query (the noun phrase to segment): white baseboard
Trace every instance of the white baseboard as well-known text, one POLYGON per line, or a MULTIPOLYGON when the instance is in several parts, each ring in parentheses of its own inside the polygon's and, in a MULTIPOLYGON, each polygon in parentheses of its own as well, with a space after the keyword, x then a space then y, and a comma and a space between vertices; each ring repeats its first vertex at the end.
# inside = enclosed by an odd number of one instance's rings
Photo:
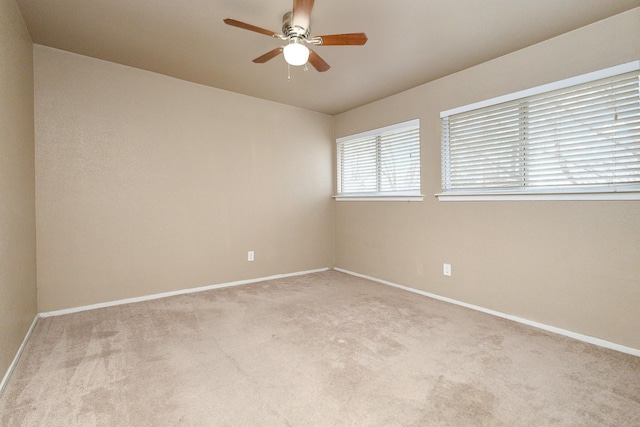
POLYGON ((431 298, 454 304, 509 320, 561 335, 588 343, 640 357, 640 349, 625 346, 597 338, 555 327, 504 313, 490 309, 449 298, 390 282, 336 267, 334 270, 401 289, 431 298))
POLYGON ((186 294, 210 290, 249 284, 264 281, 327 271, 330 268, 321 268, 321 269, 274 275, 265 277, 231 282, 194 288, 180 290, 142 296, 83 306, 40 313, 38 317, 48 317, 68 314, 108 307, 157 299, 186 294))
POLYGON ((18 362, 23 351, 40 316, 37 313, 21 344, 12 362, 6 372, 0 383, 0 395, 1 395, 18 362))

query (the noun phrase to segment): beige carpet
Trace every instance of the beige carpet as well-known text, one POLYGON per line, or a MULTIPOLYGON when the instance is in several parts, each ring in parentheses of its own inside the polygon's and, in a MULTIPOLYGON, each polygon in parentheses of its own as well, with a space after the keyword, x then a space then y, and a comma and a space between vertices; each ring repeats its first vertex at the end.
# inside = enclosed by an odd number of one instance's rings
POLYGON ((578 342, 494 317, 337 272, 331 271, 61 316, 40 319, 16 369, 0 399, 0 426, 206 426, 210 425, 263 426, 405 425, 496 426, 640 426, 640 358, 578 342))

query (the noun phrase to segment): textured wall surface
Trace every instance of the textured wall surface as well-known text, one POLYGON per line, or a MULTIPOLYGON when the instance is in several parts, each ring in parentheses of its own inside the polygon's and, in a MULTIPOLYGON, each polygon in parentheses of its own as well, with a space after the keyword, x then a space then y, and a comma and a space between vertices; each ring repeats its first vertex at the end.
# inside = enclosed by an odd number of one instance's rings
POLYGON ((9 366, 36 314, 35 203, 33 105, 33 60, 31 39, 14 0, 0 0, 0 379, 9 366))
POLYGON ((338 202, 336 209, 336 266, 374 277, 639 349, 640 345, 640 205, 639 201, 567 201, 439 202, 434 195, 440 191, 440 111, 627 62, 640 59, 640 8, 630 11, 391 97, 336 116, 336 138, 414 118, 421 119, 422 190, 426 199, 421 203, 358 202, 338 202), (452 264, 452 277, 444 277, 441 267, 444 262, 452 264))
POLYGON ((332 199, 332 117, 174 79, 161 75, 36 45, 35 50, 35 111, 37 202, 38 304, 41 312, 207 285, 328 267, 332 265, 334 205, 332 199), (255 262, 247 262, 248 250, 255 251, 255 262))

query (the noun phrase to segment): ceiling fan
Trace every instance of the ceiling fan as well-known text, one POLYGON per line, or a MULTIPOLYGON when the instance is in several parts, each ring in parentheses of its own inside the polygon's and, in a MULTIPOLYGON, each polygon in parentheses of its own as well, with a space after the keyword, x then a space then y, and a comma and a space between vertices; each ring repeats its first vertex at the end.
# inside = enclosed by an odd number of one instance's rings
POLYGON ((296 66, 304 65, 308 62, 319 72, 327 71, 330 67, 320 56, 306 45, 325 45, 329 46, 342 45, 364 45, 367 41, 366 33, 357 33, 339 34, 310 37, 310 18, 315 0, 293 0, 293 10, 283 15, 282 34, 278 33, 229 18, 223 20, 226 24, 276 38, 288 42, 285 46, 278 47, 254 59, 253 63, 264 63, 283 53, 285 59, 288 64, 296 66))

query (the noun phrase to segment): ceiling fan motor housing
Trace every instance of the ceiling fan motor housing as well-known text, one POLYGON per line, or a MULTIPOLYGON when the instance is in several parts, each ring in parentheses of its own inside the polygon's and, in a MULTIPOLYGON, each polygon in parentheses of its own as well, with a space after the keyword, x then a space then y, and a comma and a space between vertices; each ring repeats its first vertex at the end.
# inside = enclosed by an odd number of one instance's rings
POLYGON ((283 15, 282 21, 283 19, 282 32, 287 38, 291 38, 296 37, 301 38, 305 40, 309 37, 310 33, 310 28, 305 28, 298 26, 292 26, 292 12, 290 11, 283 15))

